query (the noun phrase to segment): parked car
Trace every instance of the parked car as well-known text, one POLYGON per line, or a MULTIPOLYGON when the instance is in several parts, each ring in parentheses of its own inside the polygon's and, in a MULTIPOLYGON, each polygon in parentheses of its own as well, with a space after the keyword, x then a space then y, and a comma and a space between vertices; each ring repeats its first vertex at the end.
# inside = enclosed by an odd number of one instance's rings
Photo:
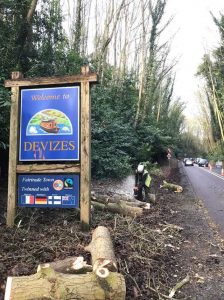
POLYGON ((184 165, 187 166, 193 166, 194 164, 192 159, 187 159, 184 161, 184 165))
POLYGON ((222 161, 217 161, 215 164, 216 168, 222 168, 222 161))
POLYGON ((201 167, 208 167, 208 163, 207 159, 200 159, 198 163, 198 166, 201 167))
POLYGON ((195 161, 196 164, 198 164, 198 162, 203 158, 196 158, 195 161))

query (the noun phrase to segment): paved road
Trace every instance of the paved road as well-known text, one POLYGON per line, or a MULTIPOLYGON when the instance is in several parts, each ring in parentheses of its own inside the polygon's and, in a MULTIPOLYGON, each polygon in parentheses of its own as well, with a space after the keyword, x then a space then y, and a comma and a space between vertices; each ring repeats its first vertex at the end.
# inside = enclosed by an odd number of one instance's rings
POLYGON ((214 170, 210 171, 209 168, 198 167, 197 165, 193 166, 193 167, 189 166, 184 168, 192 185, 197 197, 203 201, 205 205, 208 210, 209 214, 213 220, 224 233, 224 176, 220 176, 221 170, 214 170))

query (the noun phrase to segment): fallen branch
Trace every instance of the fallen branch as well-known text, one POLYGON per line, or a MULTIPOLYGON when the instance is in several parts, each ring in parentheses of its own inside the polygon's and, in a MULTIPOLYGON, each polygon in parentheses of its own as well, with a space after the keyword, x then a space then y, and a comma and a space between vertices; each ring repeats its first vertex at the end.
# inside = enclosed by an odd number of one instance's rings
MULTIPOLYGON (((151 286, 147 287, 149 288, 149 290, 153 291, 153 292, 162 297, 166 299, 170 299, 170 297, 166 295, 165 295, 157 290, 151 287, 151 286)), ((177 299, 171 298, 173 299, 171 300, 179 300, 177 299)))
POLYGON ((169 298, 173 298, 173 297, 177 291, 178 290, 184 285, 190 281, 190 277, 188 274, 184 279, 176 284, 171 290, 169 294, 169 298))
POLYGON ((169 229, 173 229, 178 231, 182 231, 184 228, 180 226, 173 224, 172 224, 165 222, 165 224, 163 224, 159 223, 159 225, 164 227, 166 227, 162 229, 162 232, 164 232, 169 229))

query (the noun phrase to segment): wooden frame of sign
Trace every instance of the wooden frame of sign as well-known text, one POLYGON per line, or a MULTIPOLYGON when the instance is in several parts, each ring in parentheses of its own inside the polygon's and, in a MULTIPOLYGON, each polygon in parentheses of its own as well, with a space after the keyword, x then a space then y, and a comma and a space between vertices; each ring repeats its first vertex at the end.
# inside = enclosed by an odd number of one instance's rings
POLYGON ((97 75, 94 73, 90 73, 88 66, 82 66, 80 75, 57 77, 30 78, 24 79, 22 73, 18 72, 12 72, 11 80, 5 80, 5 87, 11 87, 12 94, 11 99, 10 129, 9 150, 8 192, 7 217, 7 226, 12 227, 14 223, 16 212, 17 182, 17 174, 34 173, 38 174, 43 173, 80 173, 80 216, 81 226, 83 230, 88 229, 90 222, 90 192, 91 172, 90 168, 91 164, 91 144, 90 122, 91 118, 90 97, 90 83, 97 83, 97 75), (80 84, 81 88, 81 107, 80 117, 81 125, 80 156, 80 164, 75 163, 61 164, 21 164, 18 160, 18 143, 19 121, 19 106, 20 88, 27 87, 42 86, 54 86, 61 85, 63 84, 80 84))

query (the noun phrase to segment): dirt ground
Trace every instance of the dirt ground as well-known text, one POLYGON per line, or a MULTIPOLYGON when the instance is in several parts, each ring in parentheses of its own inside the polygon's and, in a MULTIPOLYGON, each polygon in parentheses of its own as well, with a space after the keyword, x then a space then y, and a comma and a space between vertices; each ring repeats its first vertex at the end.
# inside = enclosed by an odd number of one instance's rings
MULTIPOLYGON (((163 175, 153 176, 153 185, 157 200, 150 210, 145 211, 143 216, 135 218, 125 217, 107 212, 92 211, 92 229, 99 225, 107 226, 110 231, 120 272, 125 276, 127 292, 126 300, 137 299, 153 300, 160 299, 170 299, 169 294, 175 286, 173 299, 212 300, 219 300, 224 299, 224 241, 209 217, 202 203, 195 197, 181 164, 163 168, 163 175), (182 185, 184 189, 183 193, 176 193, 159 187, 164 179, 170 182, 182 185)), ((70 209, 66 210, 60 209, 18 209, 16 219, 16 226, 12 229, 6 228, 6 188, 3 183, 0 188, 0 300, 4 298, 4 290, 7 276, 21 276, 36 273, 37 266, 41 263, 54 261, 72 256, 83 255, 90 264, 90 255, 84 251, 84 247, 91 241, 91 232, 85 233, 81 232, 79 226, 79 216, 77 211, 70 209)), ((93 184, 93 189, 101 189, 105 193, 119 185, 119 183, 98 182, 93 184)))

